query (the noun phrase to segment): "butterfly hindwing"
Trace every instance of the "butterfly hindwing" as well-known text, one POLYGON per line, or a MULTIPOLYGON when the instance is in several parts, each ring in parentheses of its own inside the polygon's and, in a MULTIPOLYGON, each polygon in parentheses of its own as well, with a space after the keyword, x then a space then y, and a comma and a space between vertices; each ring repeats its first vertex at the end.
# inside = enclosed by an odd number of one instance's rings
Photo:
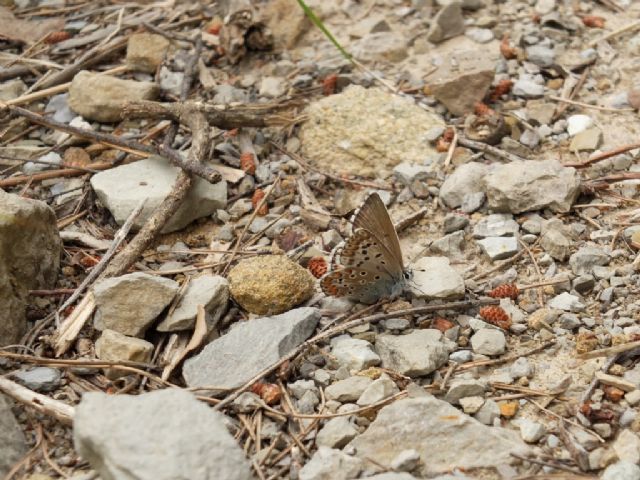
POLYGON ((389 294, 392 288, 394 280, 383 272, 374 272, 354 267, 341 267, 324 275, 321 279, 320 284, 323 291, 326 295, 337 297, 344 297, 367 304, 373 304, 380 298, 389 294))

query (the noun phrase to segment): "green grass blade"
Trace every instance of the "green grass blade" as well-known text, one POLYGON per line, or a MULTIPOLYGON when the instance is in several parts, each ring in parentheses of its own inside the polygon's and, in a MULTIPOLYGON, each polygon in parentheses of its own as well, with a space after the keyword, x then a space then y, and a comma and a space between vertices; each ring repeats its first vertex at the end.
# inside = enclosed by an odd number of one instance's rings
POLYGON ((331 33, 325 26, 322 21, 318 18, 310 7, 302 0, 297 0, 299 4, 307 16, 312 22, 315 26, 319 28, 325 35, 334 45, 347 60, 351 60, 352 56, 344 49, 331 33))

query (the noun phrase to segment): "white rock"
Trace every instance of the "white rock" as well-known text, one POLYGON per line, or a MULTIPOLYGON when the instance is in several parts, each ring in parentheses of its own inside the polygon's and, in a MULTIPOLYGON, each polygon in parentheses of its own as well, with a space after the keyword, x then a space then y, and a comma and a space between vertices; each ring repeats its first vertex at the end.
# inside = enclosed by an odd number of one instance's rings
POLYGON ((371 366, 380 365, 380 358, 372 349, 372 345, 365 340, 353 338, 348 335, 341 335, 331 340, 331 355, 336 359, 340 366, 345 366, 351 371, 359 371, 371 366))
POLYGON ((567 118, 567 131, 571 137, 587 129, 593 125, 593 120, 589 116, 581 114, 575 114, 577 115, 572 115, 567 118))
POLYGON ((523 440, 528 443, 536 443, 544 436, 546 432, 546 428, 543 424, 527 419, 521 419, 519 422, 520 432, 523 440))
POLYGON ((506 348, 506 339, 503 332, 495 329, 482 329, 475 333, 471 338, 471 344, 474 352, 480 354, 493 356, 495 355, 499 355, 505 352, 506 348))
POLYGON ((413 277, 409 283, 409 287, 413 295, 418 298, 432 299, 459 298, 463 296, 465 291, 464 281, 462 277, 455 269, 450 266, 450 260, 445 257, 422 257, 409 267, 413 270, 413 277))

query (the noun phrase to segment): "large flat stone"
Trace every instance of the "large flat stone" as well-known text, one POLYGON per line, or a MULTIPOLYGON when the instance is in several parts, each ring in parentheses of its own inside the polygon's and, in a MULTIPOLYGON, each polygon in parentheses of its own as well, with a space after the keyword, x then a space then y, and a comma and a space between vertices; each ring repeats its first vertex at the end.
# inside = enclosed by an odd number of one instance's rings
POLYGON ((448 403, 430 396, 402 399, 382 408, 373 422, 365 432, 350 442, 349 446, 355 447, 356 455, 361 458, 375 458, 380 464, 389 465, 403 450, 414 449, 420 454, 423 467, 422 475, 429 476, 458 469, 466 471, 476 468, 493 467, 502 464, 508 464, 514 461, 510 453, 526 454, 529 449, 521 440, 516 432, 498 427, 488 427, 458 410, 448 403))
POLYGON ((241 449, 226 428, 224 415, 214 411, 189 393, 178 389, 166 389, 136 396, 126 395, 109 395, 97 392, 86 393, 76 408, 73 429, 75 449, 98 473, 103 480, 173 480, 177 479, 206 480, 222 479, 233 480, 248 480, 253 478, 249 464, 241 449))
MULTIPOLYGON (((118 224, 121 226, 141 201, 145 200, 143 210, 134 222, 133 229, 139 229, 170 193, 180 170, 161 157, 154 156, 149 158, 98 173, 91 178, 91 184, 99 199, 111 213, 118 224)), ((212 184, 199 177, 194 179, 193 184, 181 206, 166 224, 161 232, 166 233, 181 229, 196 219, 210 215, 226 206, 227 186, 225 181, 212 184)))
POLYGON ((238 324, 224 335, 208 344, 201 353, 186 361, 183 368, 183 375, 187 384, 191 387, 209 386, 213 385, 225 388, 238 388, 268 366, 274 363, 307 339, 312 334, 320 317, 317 309, 304 307, 271 317, 263 317, 238 324))

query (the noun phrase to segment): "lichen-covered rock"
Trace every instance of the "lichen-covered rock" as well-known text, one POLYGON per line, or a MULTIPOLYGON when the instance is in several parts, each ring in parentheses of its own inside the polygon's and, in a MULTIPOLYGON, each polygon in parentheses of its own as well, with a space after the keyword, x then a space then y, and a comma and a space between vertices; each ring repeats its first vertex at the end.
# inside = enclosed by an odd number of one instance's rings
POLYGON ((438 154, 427 142, 427 132, 434 127, 445 125, 440 117, 421 108, 408 99, 374 88, 367 89, 360 86, 350 86, 341 93, 329 96, 311 104, 307 110, 308 118, 301 130, 301 141, 304 155, 326 168, 334 171, 345 172, 365 176, 381 176, 386 170, 390 172, 393 167, 403 161, 423 165, 430 156, 438 154))
POLYGON ((279 255, 264 255, 242 260, 230 271, 228 277, 231 295, 240 306, 250 312, 262 315, 270 315, 282 313, 309 299, 314 292, 314 279, 309 272, 285 256, 279 255))
POLYGON ((26 325, 25 312, 28 289, 50 288, 54 285, 59 269, 61 242, 56 223, 56 216, 52 209, 43 202, 24 198, 0 190, 0 303, 0 346, 17 343, 24 332, 26 325))

